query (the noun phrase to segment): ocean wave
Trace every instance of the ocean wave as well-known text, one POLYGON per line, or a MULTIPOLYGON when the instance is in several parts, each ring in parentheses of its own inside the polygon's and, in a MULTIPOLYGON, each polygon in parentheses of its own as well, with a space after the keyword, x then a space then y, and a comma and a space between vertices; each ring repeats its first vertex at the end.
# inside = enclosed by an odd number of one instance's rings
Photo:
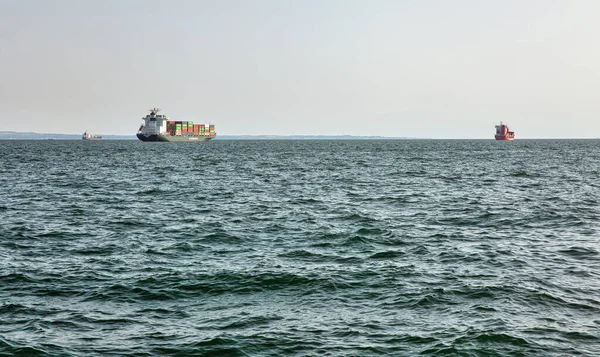
POLYGON ((600 355, 598 336, 600 305, 597 270, 599 255, 596 239, 599 193, 596 177, 600 166, 599 141, 519 141, 500 146, 494 141, 216 141, 206 145, 147 145, 136 142, 81 143, 77 142, 15 142, 0 146, 0 215, 0 355, 45 356, 151 356, 220 355, 243 356, 369 356, 390 355, 525 356, 600 355), (491 169, 500 156, 508 170, 491 169))

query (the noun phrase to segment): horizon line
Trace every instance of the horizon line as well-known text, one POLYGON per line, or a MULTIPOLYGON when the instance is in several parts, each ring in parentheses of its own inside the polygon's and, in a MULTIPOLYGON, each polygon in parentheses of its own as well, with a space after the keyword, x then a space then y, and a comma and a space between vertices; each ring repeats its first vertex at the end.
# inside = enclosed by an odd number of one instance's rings
MULTIPOLYGON (((264 139, 293 138, 301 139, 320 138, 355 138, 387 140, 494 140, 494 137, 458 138, 413 137, 403 136, 360 135, 342 134, 226 134, 224 135, 219 135, 212 140, 217 140, 227 138, 260 138, 264 139)), ((6 131, 0 131, 0 140, 15 140, 15 138, 3 138, 1 137, 13 134, 21 136, 76 136, 80 138, 81 134, 63 133, 46 133, 28 132, 6 131)), ((600 137, 523 137, 521 138, 515 138, 515 141, 522 140, 589 140, 600 139, 600 137)), ((134 134, 95 134, 108 137, 118 137, 125 138, 129 137, 133 140, 137 139, 134 134)))

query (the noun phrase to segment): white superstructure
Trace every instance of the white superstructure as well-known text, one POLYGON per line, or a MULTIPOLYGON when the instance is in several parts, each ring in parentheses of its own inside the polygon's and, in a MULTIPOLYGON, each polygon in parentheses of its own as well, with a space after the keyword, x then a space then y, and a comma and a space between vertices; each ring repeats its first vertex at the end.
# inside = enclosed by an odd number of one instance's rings
POLYGON ((168 117, 165 115, 161 115, 157 114, 160 110, 160 108, 151 108, 149 114, 142 118, 144 120, 144 124, 139 129, 138 133, 146 136, 163 134, 167 132, 167 125, 168 117))

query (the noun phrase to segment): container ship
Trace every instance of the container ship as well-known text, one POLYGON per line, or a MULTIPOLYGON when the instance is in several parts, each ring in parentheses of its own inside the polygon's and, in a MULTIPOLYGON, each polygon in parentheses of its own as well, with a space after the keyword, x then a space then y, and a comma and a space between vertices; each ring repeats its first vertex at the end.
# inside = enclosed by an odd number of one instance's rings
POLYGON ((102 138, 101 136, 93 135, 87 132, 87 131, 82 134, 82 140, 101 140, 102 138))
POLYGON ((158 114, 160 108, 153 108, 148 115, 142 118, 144 122, 140 127, 136 135, 139 140, 144 141, 179 142, 201 142, 208 141, 216 137, 215 125, 196 124, 192 121, 171 121, 167 116, 158 114))
POLYGON ((498 140, 514 140, 514 132, 510 131, 509 130, 508 126, 500 122, 500 125, 495 126, 496 130, 495 139, 498 140))

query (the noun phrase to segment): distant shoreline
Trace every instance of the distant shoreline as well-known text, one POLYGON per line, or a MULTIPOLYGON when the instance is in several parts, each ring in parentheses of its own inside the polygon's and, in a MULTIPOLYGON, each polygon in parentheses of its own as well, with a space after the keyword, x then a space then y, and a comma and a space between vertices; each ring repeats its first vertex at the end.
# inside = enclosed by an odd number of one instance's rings
MULTIPOLYGON (((494 140, 493 136, 489 138, 429 138, 407 137, 364 136, 342 135, 219 135, 214 139, 215 141, 236 140, 490 140, 494 140)), ((78 140, 82 141, 81 134, 40 133, 28 132, 0 131, 0 140, 78 140)), ((134 134, 130 135, 112 135, 100 134, 103 139, 99 141, 122 140, 130 140, 139 141, 134 134)), ((588 138, 521 138, 515 139, 515 141, 526 140, 599 140, 598 136, 588 138)))
MULTIPOLYGON (((414 140, 418 138, 398 137, 368 136, 336 135, 222 135, 217 137, 213 140, 414 140)), ((4 131, 0 131, 0 140, 82 140, 80 134, 67 134, 45 133, 24 132, 4 131)), ((138 140, 134 134, 130 135, 110 135, 100 134, 104 140, 138 140)))

